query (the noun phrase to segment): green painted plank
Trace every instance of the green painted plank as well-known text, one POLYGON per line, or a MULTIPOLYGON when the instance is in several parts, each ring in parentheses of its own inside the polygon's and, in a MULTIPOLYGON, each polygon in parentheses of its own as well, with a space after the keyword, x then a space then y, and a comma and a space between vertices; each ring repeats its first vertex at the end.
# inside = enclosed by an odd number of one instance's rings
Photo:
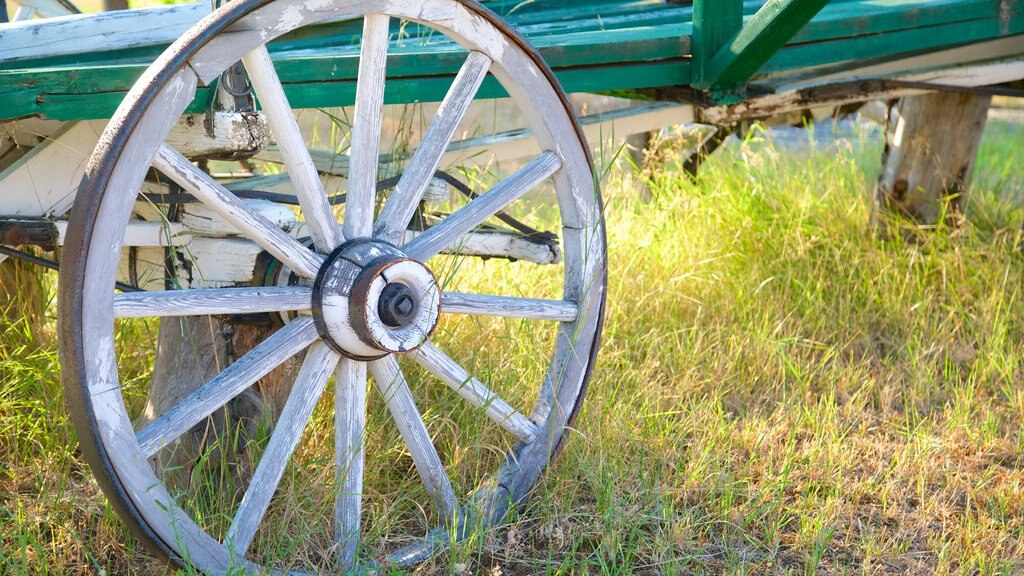
MULTIPOLYGON (((664 77, 689 77, 689 63, 682 60, 670 62, 603 66, 583 69, 555 70, 559 80, 567 90, 575 92, 591 92, 603 90, 623 90, 656 87, 662 85, 664 77)), ((108 92, 99 94, 48 94, 38 98, 33 92, 18 116, 38 115, 46 118, 65 121, 109 118, 125 96, 125 92, 108 92)), ((351 105, 354 101, 355 80, 338 80, 297 83, 284 82, 284 88, 290 102, 295 108, 325 108, 351 105)), ((438 101, 444 97, 452 81, 451 77, 422 77, 398 79, 387 83, 385 101, 392 104, 438 101)), ((505 96, 507 92, 492 78, 487 78, 479 93, 479 98, 492 98, 505 96)), ((197 91, 197 97, 185 112, 198 114, 204 111, 209 98, 208 90, 203 88, 197 91)))
POLYGON ((764 74, 851 61, 868 61, 889 59, 964 45, 1024 33, 1024 18, 1018 16, 1005 23, 998 18, 988 18, 979 20, 897 31, 887 34, 871 35, 826 42, 811 43, 785 47, 764 65, 758 73, 764 74))
POLYGON ((730 40, 705 66, 702 82, 712 90, 726 90, 742 85, 781 48, 826 4, 828 0, 769 0, 730 40))
POLYGON ((988 17, 998 17, 1001 11, 998 3, 991 0, 875 0, 868 2, 861 0, 838 3, 832 0, 799 32, 792 39, 791 43, 802 43, 879 33, 972 20, 988 17))
POLYGON ((694 0, 693 9, 693 34, 691 46, 693 62, 691 84, 704 87, 707 65, 718 51, 741 29, 743 17, 743 4, 741 0, 694 0))

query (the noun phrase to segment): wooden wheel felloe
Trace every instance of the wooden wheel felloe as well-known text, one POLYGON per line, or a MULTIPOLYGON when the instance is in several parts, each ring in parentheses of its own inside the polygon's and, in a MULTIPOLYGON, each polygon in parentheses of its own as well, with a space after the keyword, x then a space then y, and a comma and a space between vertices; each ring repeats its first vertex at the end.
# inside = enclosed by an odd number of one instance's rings
POLYGON ((166 51, 135 86, 117 112, 92 159, 73 211, 60 278, 61 346, 67 395, 86 455, 108 497, 141 538, 175 561, 209 572, 265 567, 333 571, 371 560, 359 554, 360 529, 366 526, 362 504, 374 478, 363 478, 367 454, 367 382, 372 379, 420 477, 428 501, 419 503, 436 525, 410 544, 388 553, 387 562, 414 563, 479 528, 501 520, 512 506, 524 499, 560 446, 565 430, 581 404, 597 347, 605 294, 605 242, 600 199, 586 145, 563 94, 538 56, 481 5, 465 0, 340 0, 317 2, 242 0, 219 9, 166 51), (299 285, 113 293, 122 241, 142 179, 152 166, 165 174, 305 281, 299 285), (313 244, 312 250, 265 219, 163 141, 199 87, 240 59, 244 63, 279 146, 313 244), (300 26, 339 17, 364 17, 348 193, 341 224, 327 198, 264 44, 300 26), (268 311, 288 320, 284 326, 165 413, 137 429, 121 388, 114 334, 116 318, 249 314, 268 311), (250 387, 272 369, 304 352, 296 382, 228 523, 213 519, 193 500, 172 492, 148 459, 250 387), (439 253, 456 251, 459 240, 498 212, 550 189, 562 243, 559 298, 453 291, 437 269, 439 253), (498 80, 527 119, 541 152, 510 176, 404 243, 406 229, 471 101, 488 74, 498 80), (376 191, 383 97, 391 23, 400 20, 430 27, 467 49, 465 62, 393 191, 379 203, 376 191), (281 479, 333 377, 333 401, 332 498, 313 513, 331 539, 326 563, 259 547, 258 531, 288 529, 268 515, 281 479), (460 316, 511 318, 527 327, 538 342, 550 342, 535 378, 507 377, 531 389, 532 409, 505 399, 436 336, 438 323, 460 316), (453 480, 422 414, 433 408, 416 397, 410 370, 444 384, 507 435, 508 452, 492 476, 470 486, 453 480))

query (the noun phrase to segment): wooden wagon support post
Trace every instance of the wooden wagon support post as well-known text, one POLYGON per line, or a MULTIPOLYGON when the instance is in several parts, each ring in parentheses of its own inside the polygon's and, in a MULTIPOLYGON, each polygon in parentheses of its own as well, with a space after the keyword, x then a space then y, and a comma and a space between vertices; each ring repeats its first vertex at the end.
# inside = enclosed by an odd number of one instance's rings
POLYGON ((876 220, 885 235, 893 231, 888 224, 893 216, 907 217, 917 224, 931 227, 938 224, 956 227, 964 216, 968 189, 991 100, 991 95, 962 92, 942 92, 902 98, 895 105, 895 121, 888 126, 882 160, 882 168, 875 191, 876 220))

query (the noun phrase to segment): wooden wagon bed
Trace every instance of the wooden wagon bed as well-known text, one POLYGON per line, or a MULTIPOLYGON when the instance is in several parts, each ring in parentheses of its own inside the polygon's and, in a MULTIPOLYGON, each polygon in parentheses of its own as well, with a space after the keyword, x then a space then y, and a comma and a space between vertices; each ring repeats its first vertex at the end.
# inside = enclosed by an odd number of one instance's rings
MULTIPOLYGON (((994 85, 1024 78, 1024 5, 1006 0, 832 0, 805 26, 799 18, 778 18, 779 10, 814 10, 813 2, 743 2, 743 27, 708 13, 696 20, 690 3, 667 3, 660 0, 536 1, 503 0, 485 3, 517 28, 542 54, 568 92, 608 92, 648 98, 692 101, 705 106, 752 101, 741 109, 748 115, 766 114, 796 101, 841 103, 851 90, 865 94, 903 93, 925 87, 994 85), (780 100, 765 96, 790 94, 780 100)), ((36 116, 59 120, 108 118, 141 72, 173 39, 210 10, 207 1, 194 4, 100 15, 83 15, 0 26, 0 120, 36 116)), ((358 64, 360 22, 338 21, 282 38, 270 47, 290 101, 298 109, 352 104, 358 64)), ((392 28, 387 102, 440 101, 465 56, 461 46, 422 33, 418 26, 395 23, 392 28)), ((733 106, 708 113, 706 121, 725 122, 737 115, 733 106)), ((502 96, 501 87, 491 79, 481 88, 480 97, 502 96)), ((202 87, 189 111, 204 111, 210 96, 202 87)))

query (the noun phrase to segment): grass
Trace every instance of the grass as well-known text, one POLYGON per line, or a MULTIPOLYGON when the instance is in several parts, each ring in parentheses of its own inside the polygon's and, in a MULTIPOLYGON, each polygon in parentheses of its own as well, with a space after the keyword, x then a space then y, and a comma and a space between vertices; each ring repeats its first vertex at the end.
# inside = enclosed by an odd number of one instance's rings
MULTIPOLYGON (((695 183, 685 177, 673 153, 651 183, 652 203, 640 203, 628 170, 612 170, 605 185, 611 270, 604 343, 585 407, 560 462, 508 526, 485 534, 420 568, 423 573, 538 574, 1011 574, 1024 572, 1024 313, 1020 243, 1023 156, 1019 125, 991 122, 982 143, 966 229, 929 231, 915 243, 880 239, 869 230, 869 196, 882 146, 870 138, 823 148, 781 149, 760 136, 716 154, 695 183)), ((164 573, 117 519, 87 471, 62 402, 51 317, 45 323, 4 325, 0 357, 0 572, 13 574, 164 573)), ((423 494, 403 448, 377 401, 370 413, 367 450, 374 483, 363 531, 389 542, 418 531, 426 518, 401 504, 423 494)), ((472 409, 416 385, 427 423, 457 485, 470 484, 495 466, 501 447, 472 409)), ((517 375, 538 373, 536 350, 545 342, 513 322, 446 324, 438 337, 476 351, 477 369, 493 368, 491 384, 512 399, 529 397, 517 375)), ((273 508, 294 526, 289 534, 263 534, 264 543, 279 550, 294 547, 308 517, 295 512, 316 499, 307 478, 329 490, 329 465, 314 457, 327 434, 310 434, 283 483, 296 488, 291 503, 273 508)), ((131 391, 144 386, 154 327, 139 322, 122 332, 131 391)), ((544 273, 482 262, 463 276, 510 293, 544 279, 544 273)), ((331 420, 327 401, 313 418, 331 420)))

